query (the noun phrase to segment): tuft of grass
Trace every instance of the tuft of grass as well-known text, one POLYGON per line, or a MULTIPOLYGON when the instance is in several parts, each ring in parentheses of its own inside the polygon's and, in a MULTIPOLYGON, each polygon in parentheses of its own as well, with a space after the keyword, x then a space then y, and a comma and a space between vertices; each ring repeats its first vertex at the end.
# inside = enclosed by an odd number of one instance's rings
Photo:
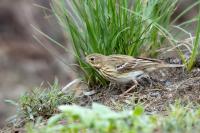
POLYGON ((200 11, 199 13, 197 25, 195 36, 194 44, 192 44, 193 48, 192 46, 192 52, 188 62, 187 69, 190 70, 192 69, 195 64, 197 56, 199 55, 199 49, 200 51, 199 47, 200 43, 199 45, 200 41, 200 11))
POLYGON ((94 103, 91 108, 87 108, 74 105, 63 105, 59 107, 62 112, 52 117, 48 120, 47 124, 39 127, 35 125, 27 124, 27 133, 53 133, 55 132, 62 133, 66 132, 71 133, 76 133, 81 132, 88 133, 92 132, 103 133, 135 133, 140 132, 144 133, 165 132, 188 133, 193 132, 197 133, 200 129, 200 110, 199 106, 194 108, 190 105, 184 106, 178 102, 170 106, 167 116, 153 114, 151 115, 146 114, 143 107, 139 105, 135 106, 134 110, 118 112, 113 111, 107 107, 99 104, 94 103))
POLYGON ((171 105, 168 112, 169 112, 168 116, 164 118, 162 123, 160 123, 160 127, 161 127, 163 131, 168 132, 184 133, 188 133, 192 132, 196 133, 199 132, 200 128, 200 108, 198 104, 197 107, 196 107, 190 103, 188 105, 184 106, 179 103, 181 102, 177 102, 173 105, 171 105))
POLYGON ((106 55, 113 54, 122 54, 134 56, 138 56, 142 54, 145 54, 153 56, 157 55, 156 49, 160 48, 166 38, 170 38, 168 33, 166 33, 168 28, 170 25, 170 20, 171 16, 174 11, 177 0, 146 0, 148 1, 135 0, 134 2, 131 0, 99 0, 74 0, 70 1, 66 0, 52 0, 52 8, 54 13, 64 30, 71 38, 72 43, 77 61, 83 71, 85 75, 85 80, 90 82, 91 86, 97 83, 106 84, 107 82, 93 69, 87 64, 83 58, 89 54, 94 53, 101 53, 106 55))
MULTIPOLYGON (((196 63, 197 56, 199 56, 200 55, 199 51, 200 33, 200 11, 198 15, 198 16, 180 24, 174 27, 178 29, 182 32, 184 33, 181 33, 188 36, 190 36, 183 41, 179 41, 186 47, 187 54, 184 50, 180 50, 180 48, 178 52, 183 62, 184 63, 187 70, 190 71, 192 70, 196 63), (194 25, 194 22, 197 22, 197 24, 194 31, 195 31, 194 35, 192 35, 192 33, 186 30, 185 27, 189 25, 194 25)), ((186 9, 185 10, 181 15, 185 14, 186 12, 187 11, 193 7, 199 5, 200 3, 200 1, 197 1, 186 9)), ((179 18, 180 16, 176 17, 179 18)), ((177 20, 176 18, 175 20, 177 20)))
POLYGON ((17 102, 10 100, 6 100, 6 102, 16 106, 17 110, 17 111, 16 115, 9 118, 8 121, 8 122, 13 124, 15 126, 21 126, 26 122, 30 121, 34 121, 35 122, 38 118, 43 120, 47 119, 53 115, 53 114, 58 113, 58 109, 56 108, 60 105, 65 104, 70 104, 74 102, 75 102, 75 100, 72 96, 64 94, 60 91, 60 88, 58 84, 58 81, 55 81, 53 85, 50 85, 50 87, 45 89, 41 87, 31 90, 31 92, 27 92, 21 96, 17 102))

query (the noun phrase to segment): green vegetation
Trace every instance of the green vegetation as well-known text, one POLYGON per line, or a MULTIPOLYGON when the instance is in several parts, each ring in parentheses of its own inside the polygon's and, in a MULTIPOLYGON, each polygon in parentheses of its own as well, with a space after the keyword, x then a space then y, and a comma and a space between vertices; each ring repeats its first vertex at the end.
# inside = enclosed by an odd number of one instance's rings
POLYGON ((199 52, 200 48, 199 50, 200 40, 200 13, 199 11, 198 22, 196 32, 195 40, 193 44, 192 43, 192 47, 193 45, 191 55, 189 61, 188 60, 188 65, 187 66, 188 70, 191 70, 193 67, 196 61, 196 57, 198 56, 199 52))
POLYGON ((17 103, 9 100, 6 101, 17 106, 18 110, 17 115, 10 120, 14 125, 16 127, 25 127, 26 132, 31 133, 52 133, 56 132, 61 133, 76 133, 80 132, 87 133, 93 132, 102 133, 135 133, 140 132, 144 133, 165 132, 188 133, 192 132, 197 133, 200 129, 200 109, 199 105, 189 104, 185 106, 180 102, 175 102, 175 104, 169 106, 167 111, 162 114, 148 114, 145 110, 144 106, 139 103, 134 106, 133 110, 126 110, 117 112, 110 109, 109 107, 95 103, 93 103, 91 107, 81 107, 77 105, 70 105, 73 103, 77 103, 73 97, 62 93, 61 94, 57 80, 54 84, 49 86, 51 87, 45 89, 41 88, 37 88, 30 92, 25 94, 19 98, 19 100, 17 103))
POLYGON ((167 30, 170 26, 170 19, 174 11, 177 0, 149 0, 148 1, 135 0, 134 4, 129 0, 118 1, 116 0, 74 0, 70 1, 64 0, 56 1, 58 0, 52 0, 52 8, 55 14, 63 28, 68 34, 71 38, 73 46, 75 52, 75 56, 81 68, 84 72, 86 81, 87 81, 91 84, 95 84, 100 82, 101 84, 105 84, 105 80, 89 66, 85 62, 83 58, 87 55, 93 53, 101 53, 106 55, 111 54, 123 54, 137 56, 144 54, 154 56, 158 53, 156 51, 163 45, 165 40, 174 41, 173 37, 167 30))
MULTIPOLYGON (((194 6, 199 5, 200 1, 198 1, 186 9, 171 22, 171 17, 175 9, 178 0, 135 0, 133 5, 132 0, 52 0, 52 8, 55 15, 66 33, 70 36, 75 56, 80 67, 83 71, 85 80, 92 85, 100 84, 104 85, 108 83, 92 68, 85 62, 84 57, 92 53, 101 53, 106 55, 113 54, 124 54, 134 56, 138 56, 142 55, 154 57, 158 54, 158 50, 162 48, 176 49, 186 66, 188 70, 192 69, 195 63, 196 58, 199 53, 200 21, 200 15, 193 19, 175 26, 175 21, 183 15, 194 6), (196 29, 195 39, 184 27, 194 21, 198 22, 196 29), (192 39, 191 43, 185 43, 183 40, 179 46, 180 41, 178 37, 179 31, 184 34, 190 35, 189 39, 192 39), (189 58, 186 58, 183 50, 180 46, 185 46, 190 53, 189 58)), ((171 105, 165 115, 161 114, 147 114, 143 106, 136 105, 133 110, 118 112, 112 110, 105 106, 94 103, 91 108, 82 107, 75 105, 69 105, 76 102, 73 96, 61 93, 57 81, 48 89, 37 88, 30 93, 26 93, 20 97, 19 102, 7 101, 17 106, 19 112, 11 120, 12 123, 18 123, 17 121, 21 120, 24 122, 32 121, 32 124, 26 124, 26 130, 30 133, 52 133, 56 132, 65 133, 76 133, 81 132, 86 133, 90 132, 109 133, 135 133, 140 132, 144 133, 163 132, 173 132, 180 133, 199 132, 200 128, 200 110, 199 106, 194 106, 190 105, 184 106, 179 102, 171 105)), ((39 32, 52 41, 61 46, 62 46, 41 32, 39 32)))
POLYGON ((156 114, 150 115, 146 114, 143 107, 138 105, 131 111, 116 112, 109 109, 108 107, 94 103, 91 109, 77 106, 75 105, 63 105, 58 108, 62 111, 58 115, 53 116, 48 120, 47 125, 38 127, 31 124, 27 125, 27 129, 28 133, 52 133, 56 132, 61 133, 76 133, 80 132, 87 133, 93 132, 102 133, 139 133, 137 132, 146 133, 162 132, 165 133, 173 132, 180 133, 188 133, 192 132, 195 133, 199 132, 200 128, 200 109, 191 109, 188 104, 186 107, 182 106, 181 107, 179 102, 169 108, 168 116, 158 115, 154 115, 156 114))
POLYGON ((19 98, 18 102, 15 102, 10 100, 6 100, 6 102, 10 103, 16 106, 17 110, 17 114, 16 115, 9 118, 8 121, 8 122, 12 123, 16 126, 21 126, 22 123, 22 125, 26 122, 31 121, 35 121, 39 118, 43 120, 48 118, 52 116, 54 114, 58 112, 57 106, 64 104, 70 104, 75 102, 75 100, 72 96, 64 94, 61 92, 57 81, 55 81, 55 83, 48 88, 45 89, 41 87, 34 89, 30 92, 28 92, 24 94, 19 98))

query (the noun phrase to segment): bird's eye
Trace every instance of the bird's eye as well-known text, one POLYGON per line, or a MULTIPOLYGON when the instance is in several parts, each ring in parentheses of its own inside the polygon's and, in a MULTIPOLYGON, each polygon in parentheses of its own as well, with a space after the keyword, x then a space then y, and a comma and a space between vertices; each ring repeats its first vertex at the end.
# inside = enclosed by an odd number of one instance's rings
POLYGON ((93 56, 92 58, 89 59, 92 61, 94 61, 95 60, 93 56))

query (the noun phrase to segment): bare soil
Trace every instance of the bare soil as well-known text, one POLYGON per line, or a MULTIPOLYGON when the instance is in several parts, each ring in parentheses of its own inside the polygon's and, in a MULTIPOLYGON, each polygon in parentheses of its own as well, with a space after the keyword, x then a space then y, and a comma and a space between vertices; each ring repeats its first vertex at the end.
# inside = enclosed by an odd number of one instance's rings
POLYGON ((94 95, 81 97, 79 105, 88 106, 93 102, 101 103, 110 107, 116 110, 121 110, 134 108, 137 103, 142 103, 147 111, 151 113, 161 113, 165 112, 168 106, 178 100, 180 100, 183 104, 190 103, 200 103, 200 68, 196 67, 190 73, 183 68, 167 68, 160 70, 155 71, 149 74, 149 78, 143 78, 139 81, 139 85, 131 92, 123 98, 119 97, 120 93, 121 94, 132 85, 131 84, 124 88, 114 85, 110 85, 105 87, 98 86, 91 88, 97 92, 94 95))

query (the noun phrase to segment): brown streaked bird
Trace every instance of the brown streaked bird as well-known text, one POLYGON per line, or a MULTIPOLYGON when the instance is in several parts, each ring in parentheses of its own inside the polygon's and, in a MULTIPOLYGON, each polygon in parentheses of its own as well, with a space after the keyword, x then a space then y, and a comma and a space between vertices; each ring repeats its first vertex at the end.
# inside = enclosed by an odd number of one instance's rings
POLYGON ((183 65, 175 64, 168 64, 162 61, 162 60, 147 58, 135 58, 131 56, 125 55, 112 55, 106 56, 101 54, 95 53, 87 56, 86 57, 86 62, 90 64, 93 67, 104 77, 108 80, 112 82, 123 84, 125 84, 132 81, 133 83, 134 81, 134 85, 122 94, 120 95, 123 96, 129 92, 133 89, 138 85, 137 79, 141 78, 141 77, 150 72, 160 68, 175 67, 183 67, 183 65))

